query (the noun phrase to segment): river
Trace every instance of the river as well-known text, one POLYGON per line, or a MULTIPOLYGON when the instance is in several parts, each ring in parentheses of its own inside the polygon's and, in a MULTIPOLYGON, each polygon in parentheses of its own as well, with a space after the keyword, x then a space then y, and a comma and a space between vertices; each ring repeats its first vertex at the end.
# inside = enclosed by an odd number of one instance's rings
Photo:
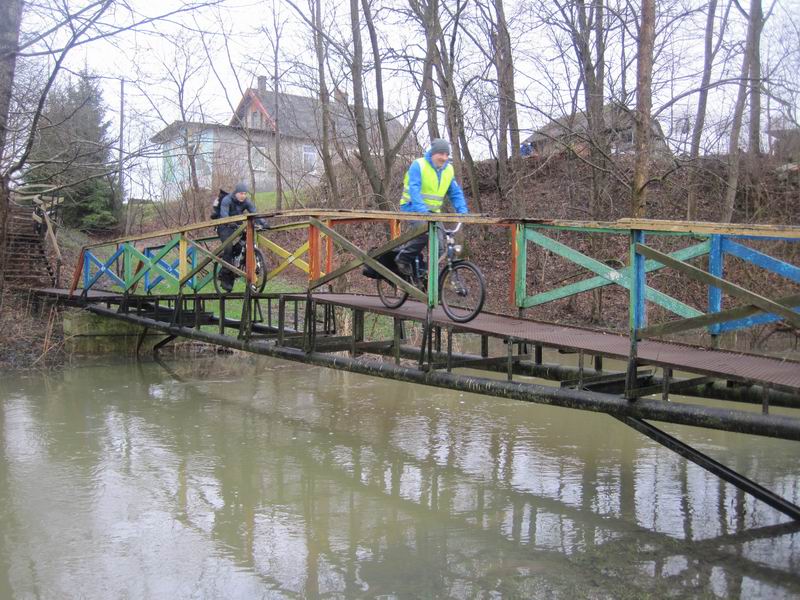
MULTIPOLYGON (((800 598, 800 529, 787 518, 607 416, 416 386, 261 357, 222 355, 164 362, 77 365, 58 373, 3 374, 0 383, 0 441, 0 599, 9 598, 544 598, 800 598)), ((670 425, 666 430, 794 502, 800 504, 800 463, 797 443, 670 425)))

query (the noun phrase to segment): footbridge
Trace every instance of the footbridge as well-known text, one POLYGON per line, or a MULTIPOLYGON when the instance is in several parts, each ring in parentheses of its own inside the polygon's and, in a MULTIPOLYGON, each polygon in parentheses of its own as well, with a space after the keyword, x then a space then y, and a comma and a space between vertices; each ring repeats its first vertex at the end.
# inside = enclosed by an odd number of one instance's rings
POLYGON ((589 222, 496 219, 477 215, 437 215, 437 221, 465 223, 465 244, 475 247, 478 235, 503 251, 503 271, 488 282, 489 308, 468 323, 453 323, 440 308, 438 286, 416 289, 377 259, 425 230, 429 237, 428 281, 439 281, 437 224, 425 216, 383 212, 303 210, 228 218, 85 246, 74 269, 70 288, 41 288, 37 296, 143 326, 142 335, 155 331, 167 336, 159 346, 180 337, 275 357, 413 383, 609 414, 794 519, 800 520, 797 498, 783 498, 655 426, 654 422, 707 428, 800 441, 800 364, 789 340, 800 332, 800 268, 796 264, 800 227, 636 220, 589 222), (593 293, 600 304, 605 288, 614 295, 616 312, 627 310, 628 327, 622 332, 536 320, 537 312, 593 293), (776 332, 785 342, 771 355, 721 349, 720 340, 738 331, 758 332, 764 337, 776 332), (366 264, 411 297, 401 308, 389 309, 372 293, 374 283, 359 274, 366 264), (215 269, 230 268, 242 279, 232 294, 214 290, 215 269), (539 275, 548 261, 571 276, 547 288, 539 275), (240 239, 244 246, 244 266, 223 262, 223 251, 240 239), (281 273, 290 269, 301 274, 294 289, 275 288, 281 273), (212 232, 218 223, 235 223, 236 232, 222 242, 212 232), (268 218, 269 228, 258 231, 254 219, 268 218), (256 254, 268 256, 262 274, 257 266, 256 254), (268 288, 260 292, 255 284, 266 273, 268 288))

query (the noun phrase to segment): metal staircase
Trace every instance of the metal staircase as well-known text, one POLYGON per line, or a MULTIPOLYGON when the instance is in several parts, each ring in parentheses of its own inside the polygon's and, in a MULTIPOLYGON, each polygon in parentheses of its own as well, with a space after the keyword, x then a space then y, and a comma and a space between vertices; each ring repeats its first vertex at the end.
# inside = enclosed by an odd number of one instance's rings
POLYGON ((56 284, 56 273, 45 252, 45 232, 48 225, 43 223, 39 224, 33 219, 33 208, 21 206, 12 203, 10 208, 7 233, 5 267, 3 275, 5 281, 14 286, 27 288, 40 286, 44 284, 51 285, 56 284))

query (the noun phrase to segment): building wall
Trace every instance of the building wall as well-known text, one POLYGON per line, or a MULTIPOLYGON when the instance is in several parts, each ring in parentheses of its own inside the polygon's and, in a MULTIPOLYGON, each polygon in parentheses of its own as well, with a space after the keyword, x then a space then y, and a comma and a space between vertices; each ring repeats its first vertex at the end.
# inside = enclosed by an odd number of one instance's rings
POLYGON ((208 188, 212 183, 214 165, 215 131, 210 129, 192 131, 163 145, 162 172, 162 187, 164 199, 175 199, 180 198, 183 192, 190 187, 191 182, 189 152, 187 148, 187 144, 194 154, 198 182, 201 187, 208 188))
MULTIPOLYGON (((269 132, 250 132, 250 140, 249 144, 243 131, 232 128, 222 129, 215 150, 214 163, 215 179, 222 185, 233 184, 237 181, 249 182, 251 164, 255 180, 256 192, 267 192, 274 191, 276 186, 275 149, 275 135, 269 132), (251 158, 248 162, 248 152, 251 158)), ((300 188, 304 186, 317 184, 320 176, 321 163, 315 145, 310 141, 293 138, 281 137, 281 166, 284 178, 284 188, 300 188)))
MULTIPOLYGON (((194 152, 199 186, 206 189, 231 189, 240 181, 250 184, 250 165, 252 164, 255 181, 255 192, 270 192, 276 189, 276 170, 274 165, 275 147, 275 135, 266 131, 249 131, 250 143, 244 130, 231 127, 216 127, 196 130, 188 132, 188 145, 194 152)), ((322 172, 322 165, 315 145, 311 141, 284 137, 281 140, 281 161, 284 178, 284 189, 295 190, 318 183, 322 172)), ((188 157, 186 137, 182 136, 163 144, 162 177, 163 198, 174 200, 181 198, 183 193, 191 187, 190 164, 188 157)))

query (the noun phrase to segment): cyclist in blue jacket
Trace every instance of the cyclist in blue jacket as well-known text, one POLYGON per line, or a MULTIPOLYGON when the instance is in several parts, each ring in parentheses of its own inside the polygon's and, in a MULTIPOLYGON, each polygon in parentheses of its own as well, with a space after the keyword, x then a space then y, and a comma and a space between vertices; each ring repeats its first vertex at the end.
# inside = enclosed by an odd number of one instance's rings
MULTIPOLYGON (((400 210, 404 212, 423 213, 440 213, 446 197, 458 214, 467 214, 469 211, 463 191, 455 179, 453 167, 449 159, 450 145, 447 140, 438 138, 432 140, 430 148, 423 157, 413 161, 405 176, 403 193, 400 204, 400 210)), ((411 266, 416 256, 422 252, 428 241, 427 233, 410 240, 401 248, 395 259, 399 271, 408 276, 411 272, 411 266)), ((417 227, 424 223, 423 221, 410 221, 410 227, 417 227)))

